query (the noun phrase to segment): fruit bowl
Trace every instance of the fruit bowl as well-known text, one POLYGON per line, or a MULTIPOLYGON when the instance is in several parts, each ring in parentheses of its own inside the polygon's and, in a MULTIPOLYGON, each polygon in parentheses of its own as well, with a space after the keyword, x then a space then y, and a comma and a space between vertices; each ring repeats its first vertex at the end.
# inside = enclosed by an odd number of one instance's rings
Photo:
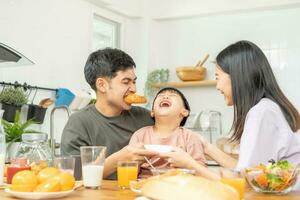
POLYGON ((286 161, 280 161, 276 163, 270 163, 266 165, 261 164, 257 166, 250 168, 246 169, 245 175, 248 182, 251 187, 257 192, 275 194, 286 194, 290 192, 297 181, 297 179, 299 172, 299 168, 291 164, 286 161))

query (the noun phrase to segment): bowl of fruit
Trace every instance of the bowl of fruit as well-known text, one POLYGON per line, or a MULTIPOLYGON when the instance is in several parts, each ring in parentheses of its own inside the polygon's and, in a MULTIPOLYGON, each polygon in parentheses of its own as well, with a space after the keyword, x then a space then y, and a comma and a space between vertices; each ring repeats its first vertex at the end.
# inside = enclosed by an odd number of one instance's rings
POLYGON ((41 199, 60 198, 68 195, 72 193, 76 187, 75 184, 75 179, 72 174, 67 172, 63 172, 56 168, 52 167, 46 167, 38 172, 37 174, 32 170, 23 170, 18 172, 13 176, 12 181, 4 191, 12 196, 24 199, 41 199))
POLYGON ((297 165, 294 165, 285 160, 280 161, 276 162, 272 159, 267 165, 261 164, 257 166, 246 169, 245 175, 248 182, 251 187, 257 192, 276 194, 285 194, 291 191, 293 187, 297 181, 297 178, 299 173, 299 169, 297 165))

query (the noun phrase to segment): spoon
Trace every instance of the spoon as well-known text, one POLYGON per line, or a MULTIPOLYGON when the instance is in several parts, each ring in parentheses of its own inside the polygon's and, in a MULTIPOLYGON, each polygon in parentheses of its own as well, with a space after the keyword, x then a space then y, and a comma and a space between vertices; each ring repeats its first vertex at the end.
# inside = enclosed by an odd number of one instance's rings
POLYGON ((144 156, 144 158, 146 161, 154 171, 155 170, 157 169, 154 167, 146 156, 144 156))

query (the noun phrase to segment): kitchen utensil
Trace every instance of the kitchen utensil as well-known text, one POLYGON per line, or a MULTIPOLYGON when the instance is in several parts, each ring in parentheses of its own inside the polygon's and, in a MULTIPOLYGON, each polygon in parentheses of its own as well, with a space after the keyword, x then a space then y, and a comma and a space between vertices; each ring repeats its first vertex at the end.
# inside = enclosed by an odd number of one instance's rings
POLYGON ((193 126, 191 126, 195 129, 200 129, 204 135, 209 135, 210 143, 213 143, 213 136, 217 137, 220 135, 222 135, 222 127, 221 114, 219 111, 209 110, 204 110, 194 116, 193 122, 193 126))
POLYGON ((46 99, 42 99, 39 104, 39 106, 44 107, 42 108, 47 108, 51 105, 52 105, 54 101, 53 100, 49 98, 44 98, 46 99))
POLYGON ((164 153, 171 152, 172 148, 172 146, 168 145, 155 145, 147 144, 149 145, 144 145, 144 147, 146 150, 155 151, 160 153, 164 153))
POLYGON ((145 155, 144 158, 149 165, 153 170, 157 170, 156 169, 145 155))
POLYGON ((209 54, 205 54, 204 58, 197 63, 195 67, 197 68, 198 67, 204 66, 203 65, 207 60, 209 58, 209 54))
POLYGON ((176 68, 176 73, 179 79, 183 81, 200 81, 204 79, 206 75, 206 68, 202 66, 207 60, 209 56, 209 54, 206 54, 203 59, 199 61, 196 65, 196 66, 189 67, 189 66, 180 67, 176 68))
POLYGON ((206 73, 206 68, 202 67, 179 67, 177 68, 176 69, 176 74, 179 79, 183 81, 200 81, 204 79, 205 79, 206 73))

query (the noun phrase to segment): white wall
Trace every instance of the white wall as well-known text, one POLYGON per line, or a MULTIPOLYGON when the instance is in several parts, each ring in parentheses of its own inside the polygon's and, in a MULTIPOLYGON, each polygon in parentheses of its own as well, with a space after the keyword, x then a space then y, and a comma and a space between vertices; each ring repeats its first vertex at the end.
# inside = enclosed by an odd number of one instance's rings
POLYGON ((209 16, 217 14, 226 14, 234 13, 242 11, 246 12, 254 10, 260 10, 282 8, 292 8, 296 6, 299 6, 300 2, 299 0, 241 0, 204 0, 163 0, 165 1, 158 0, 152 0, 148 2, 149 4, 149 8, 151 12, 151 17, 157 19, 171 19, 184 17, 199 16, 209 16))
MULTIPOLYGON (((169 68, 171 72, 171 81, 179 81, 175 74, 175 68, 179 66, 195 65, 204 53, 209 53, 211 56, 209 61, 213 61, 218 53, 225 47, 234 42, 244 39, 252 41, 263 48, 271 63, 280 85, 288 97, 300 111, 300 95, 297 88, 300 84, 300 80, 298 77, 300 73, 300 29, 299 25, 300 15, 300 8, 290 9, 274 10, 232 14, 207 16, 168 20, 162 20, 152 21, 149 59, 150 63, 149 66, 153 68, 169 68)), ((226 106, 223 100, 223 96, 218 93, 214 87, 195 87, 181 89, 187 96, 191 104, 192 112, 195 113, 207 108, 221 111, 223 118, 223 126, 225 133, 229 131, 231 125, 233 113, 232 108, 226 106)), ((209 71, 207 79, 214 79, 214 64, 209 62, 205 65, 209 71)))
MULTIPOLYGON (((83 67, 92 47, 92 17, 94 13, 121 23, 121 48, 130 54, 136 62, 138 79, 137 84, 139 93, 143 93, 143 89, 146 78, 146 72, 158 68, 171 68, 171 81, 178 81, 175 74, 175 68, 179 66, 195 65, 205 52, 211 54, 209 61, 212 61, 219 51, 231 43, 241 39, 248 39, 260 45, 269 57, 279 81, 287 95, 300 111, 300 96, 296 87, 300 85, 297 75, 300 56, 300 29, 298 23, 300 19, 300 11, 297 0, 284 0, 260 1, 256 3, 249 1, 244 4, 240 4, 233 0, 227 0, 220 3, 213 7, 212 2, 191 0, 186 5, 184 0, 146 1, 126 0, 131 4, 120 3, 117 5, 111 5, 106 9, 100 8, 91 3, 97 0, 0 0, 0 41, 13 47, 35 62, 35 65, 9 68, 0 68, 0 80, 11 82, 17 81, 51 88, 66 87, 72 90, 79 89, 89 90, 89 86, 85 82, 83 74, 83 67), (126 13, 124 9, 129 5, 134 6, 126 13), (275 6, 276 10, 270 10, 271 6, 275 6), (237 10, 230 15, 229 10, 237 10), (142 18, 133 17, 139 15, 143 14, 142 18), (160 18, 152 21, 151 17, 160 18), (116 12, 118 6, 123 8, 116 12), (295 9, 289 9, 292 5, 295 9), (266 7, 266 11, 261 10, 266 7)), ((232 119, 232 109, 226 106, 221 95, 212 87, 196 88, 182 88, 189 99, 194 114, 206 108, 221 111, 223 118, 223 131, 228 132, 232 119)), ((55 120, 55 131, 58 140, 66 120, 64 112, 57 112, 55 120)), ((46 120, 43 125, 36 128, 49 133, 49 116, 50 110, 48 110, 46 120)), ((41 90, 33 103, 37 103, 43 98, 55 95, 41 90)), ((206 65, 208 69, 208 79, 214 79, 214 65, 208 62, 206 65)), ((118 0, 111 1, 103 0, 104 3, 114 3, 118 0)))
MULTIPOLYGON (((143 49, 141 40, 145 40, 141 33, 144 25, 137 19, 132 21, 122 16, 95 6, 87 1, 79 0, 18 0, 0 0, 0 41, 14 48, 35 62, 35 65, 4 68, 0 68, 0 81, 11 82, 17 81, 21 83, 25 82, 31 85, 35 85, 54 88, 64 87, 74 90, 90 90, 89 85, 85 82, 83 70, 87 57, 92 49, 92 18, 94 13, 121 23, 121 35, 122 39, 121 48, 129 52, 136 61, 138 66, 145 66, 143 57, 144 53, 137 49, 143 49), (126 38, 132 38, 128 43, 126 38)), ((55 114, 55 136, 59 141, 62 130, 67 120, 66 114, 62 111, 58 110, 55 114)), ((48 110, 44 124, 35 126, 36 129, 49 133, 50 129, 49 115, 52 107, 48 110)), ((36 105, 42 98, 49 97, 54 97, 54 92, 39 91, 34 101, 36 105)), ((139 68, 138 75, 143 81, 145 74, 139 68)), ((143 84, 139 83, 138 90, 141 92, 143 84)), ((26 105, 23 109, 23 114, 26 113, 26 105)))

